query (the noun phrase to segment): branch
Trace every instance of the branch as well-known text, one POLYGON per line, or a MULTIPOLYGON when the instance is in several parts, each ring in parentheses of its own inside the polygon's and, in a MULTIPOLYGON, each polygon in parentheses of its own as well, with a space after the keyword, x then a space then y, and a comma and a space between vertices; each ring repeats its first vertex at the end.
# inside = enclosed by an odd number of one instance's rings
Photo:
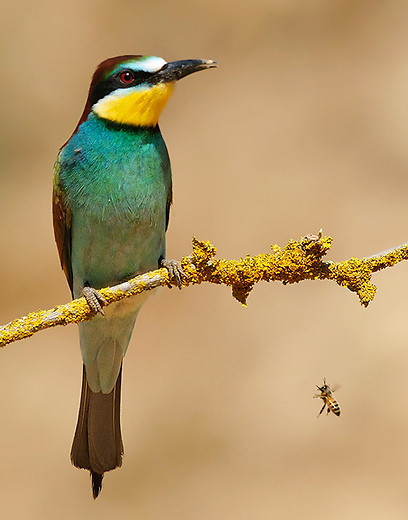
MULTIPOLYGON (((297 241, 292 240, 282 249, 276 245, 271 246, 272 252, 252 257, 248 255, 240 260, 215 260, 216 248, 209 243, 193 239, 193 251, 191 255, 183 258, 181 263, 184 271, 183 286, 199 284, 206 282, 231 286, 233 297, 245 306, 248 297, 255 284, 260 281, 279 281, 285 284, 297 283, 303 280, 333 280, 339 285, 347 288, 357 294, 362 305, 366 307, 375 296, 376 286, 371 283, 371 277, 373 273, 408 259, 408 244, 363 259, 353 258, 340 262, 324 262, 322 259, 331 247, 332 237, 323 237, 321 232, 317 235, 309 235, 297 241)), ((68 303, 46 311, 34 312, 0 327, 0 348, 12 342, 32 336, 35 332, 59 325, 66 325, 91 319, 95 313, 89 308, 84 296, 68 303)), ((115 286, 98 290, 109 304, 154 288, 160 286, 172 286, 167 270, 163 268, 136 277, 115 286)))

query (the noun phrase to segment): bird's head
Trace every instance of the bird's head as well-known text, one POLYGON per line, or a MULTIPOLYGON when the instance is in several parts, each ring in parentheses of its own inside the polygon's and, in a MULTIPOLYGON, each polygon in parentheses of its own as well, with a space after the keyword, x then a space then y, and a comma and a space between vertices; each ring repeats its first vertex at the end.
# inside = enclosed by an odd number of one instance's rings
POLYGON ((78 126, 87 119, 88 115, 92 112, 102 118, 119 124, 148 127, 156 126, 162 110, 173 92, 175 82, 184 77, 198 71, 216 67, 216 62, 209 60, 186 60, 167 62, 161 58, 152 56, 126 55, 108 59, 99 64, 93 76, 86 105, 78 126))

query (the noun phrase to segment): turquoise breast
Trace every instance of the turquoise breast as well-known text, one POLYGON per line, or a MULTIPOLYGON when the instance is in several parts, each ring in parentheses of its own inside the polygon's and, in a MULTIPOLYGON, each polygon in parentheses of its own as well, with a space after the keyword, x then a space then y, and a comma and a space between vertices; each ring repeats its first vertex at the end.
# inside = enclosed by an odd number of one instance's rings
POLYGON ((60 168, 59 181, 72 214, 72 262, 75 296, 79 295, 85 281, 96 289, 117 283, 131 276, 157 268, 159 256, 165 256, 166 207, 171 187, 171 169, 167 150, 158 127, 152 128, 127 127, 104 121, 92 113, 60 152, 59 161, 60 168))

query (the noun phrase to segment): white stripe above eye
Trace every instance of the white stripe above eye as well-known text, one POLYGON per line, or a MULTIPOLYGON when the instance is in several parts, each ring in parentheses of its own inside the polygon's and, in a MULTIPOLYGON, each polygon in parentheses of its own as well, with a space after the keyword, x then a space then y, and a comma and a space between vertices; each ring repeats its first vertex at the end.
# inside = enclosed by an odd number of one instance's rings
POLYGON ((128 68, 136 71, 155 72, 161 69, 167 62, 163 59, 158 57, 152 56, 148 56, 141 58, 136 61, 130 61, 124 64, 128 68))

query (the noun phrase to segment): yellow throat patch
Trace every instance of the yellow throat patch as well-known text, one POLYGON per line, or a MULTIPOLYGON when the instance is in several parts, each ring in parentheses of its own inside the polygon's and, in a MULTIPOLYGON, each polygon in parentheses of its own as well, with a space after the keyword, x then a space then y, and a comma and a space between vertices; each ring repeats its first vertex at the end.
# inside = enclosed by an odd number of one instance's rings
POLYGON ((100 117, 121 124, 126 124, 136 126, 155 126, 158 122, 161 112, 174 91, 174 83, 158 83, 157 85, 144 89, 131 88, 119 90, 108 95, 104 98, 100 100, 94 105, 92 110, 100 117))

